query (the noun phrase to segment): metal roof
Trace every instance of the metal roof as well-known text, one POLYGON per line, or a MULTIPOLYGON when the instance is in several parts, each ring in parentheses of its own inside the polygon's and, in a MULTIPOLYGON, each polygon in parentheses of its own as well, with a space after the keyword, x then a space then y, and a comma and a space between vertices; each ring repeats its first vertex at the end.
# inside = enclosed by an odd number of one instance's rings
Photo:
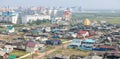
POLYGON ((14 16, 18 14, 16 12, 12 12, 6 11, 8 12, 1 12, 0 15, 3 16, 14 16))

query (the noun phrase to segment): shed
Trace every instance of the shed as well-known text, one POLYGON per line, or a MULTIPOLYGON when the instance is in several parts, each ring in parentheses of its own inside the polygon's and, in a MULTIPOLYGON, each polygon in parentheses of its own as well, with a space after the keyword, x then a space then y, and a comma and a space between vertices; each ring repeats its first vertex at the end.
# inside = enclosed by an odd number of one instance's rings
POLYGON ((6 52, 2 51, 0 51, 0 58, 5 59, 7 58, 8 54, 6 52))
POLYGON ((0 52, 0 56, 4 56, 6 53, 7 52, 1 51, 0 52))
POLYGON ((37 35, 39 34, 38 30, 32 30, 32 34, 37 35))
POLYGON ((95 35, 95 31, 94 30, 90 30, 88 31, 90 36, 91 36, 95 35))
POLYGON ((7 25, 8 32, 12 33, 16 31, 15 30, 14 27, 9 25, 8 27, 7 25))
POLYGON ((94 45, 95 41, 92 39, 87 39, 83 41, 81 47, 80 45, 80 49, 92 50, 92 48, 94 45))
POLYGON ((49 45, 60 45, 62 43, 61 40, 46 40, 46 44, 49 45))
POLYGON ((27 45, 26 46, 26 51, 28 52, 32 52, 37 51, 39 47, 38 46, 34 41, 28 41, 27 45))
POLYGON ((115 47, 113 46, 109 46, 101 45, 100 48, 106 48, 111 49, 115 49, 115 47))
POLYGON ((60 37, 57 35, 55 35, 51 38, 58 39, 60 37))

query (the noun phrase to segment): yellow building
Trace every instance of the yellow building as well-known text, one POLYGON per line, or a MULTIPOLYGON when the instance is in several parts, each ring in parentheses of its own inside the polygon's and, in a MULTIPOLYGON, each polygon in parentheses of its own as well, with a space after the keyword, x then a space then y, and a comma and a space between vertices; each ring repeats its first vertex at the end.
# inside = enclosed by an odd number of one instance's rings
POLYGON ((89 19, 85 19, 84 22, 83 22, 85 26, 89 26, 91 23, 89 19))

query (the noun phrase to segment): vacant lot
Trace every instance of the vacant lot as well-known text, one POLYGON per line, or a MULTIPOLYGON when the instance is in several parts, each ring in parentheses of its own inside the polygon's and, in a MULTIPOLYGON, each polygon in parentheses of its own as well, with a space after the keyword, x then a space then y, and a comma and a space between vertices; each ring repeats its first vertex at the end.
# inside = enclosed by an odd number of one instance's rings
POLYGON ((22 56, 26 54, 27 54, 27 52, 18 50, 14 50, 9 54, 14 55, 18 57, 22 56))
POLYGON ((89 53, 89 51, 84 51, 72 49, 60 49, 62 50, 58 50, 50 54, 51 55, 61 54, 70 56, 71 55, 76 55, 87 56, 89 53))
POLYGON ((120 24, 120 13, 73 13, 73 17, 72 15, 73 20, 85 20, 87 18, 91 20, 103 20, 108 22, 109 23, 116 24, 120 24))

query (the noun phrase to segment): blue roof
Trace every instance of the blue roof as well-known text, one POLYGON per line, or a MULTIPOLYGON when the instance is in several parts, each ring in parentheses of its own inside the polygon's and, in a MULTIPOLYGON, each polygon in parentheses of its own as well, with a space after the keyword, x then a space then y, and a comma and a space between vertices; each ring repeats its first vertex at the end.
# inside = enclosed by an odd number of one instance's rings
POLYGON ((60 38, 58 37, 60 36, 57 35, 53 36, 53 38, 60 38))
POLYGON ((18 13, 12 12, 6 11, 8 12, 2 12, 0 15, 5 16, 14 16, 18 13))
POLYGON ((91 39, 87 39, 82 42, 95 42, 95 40, 91 39))

